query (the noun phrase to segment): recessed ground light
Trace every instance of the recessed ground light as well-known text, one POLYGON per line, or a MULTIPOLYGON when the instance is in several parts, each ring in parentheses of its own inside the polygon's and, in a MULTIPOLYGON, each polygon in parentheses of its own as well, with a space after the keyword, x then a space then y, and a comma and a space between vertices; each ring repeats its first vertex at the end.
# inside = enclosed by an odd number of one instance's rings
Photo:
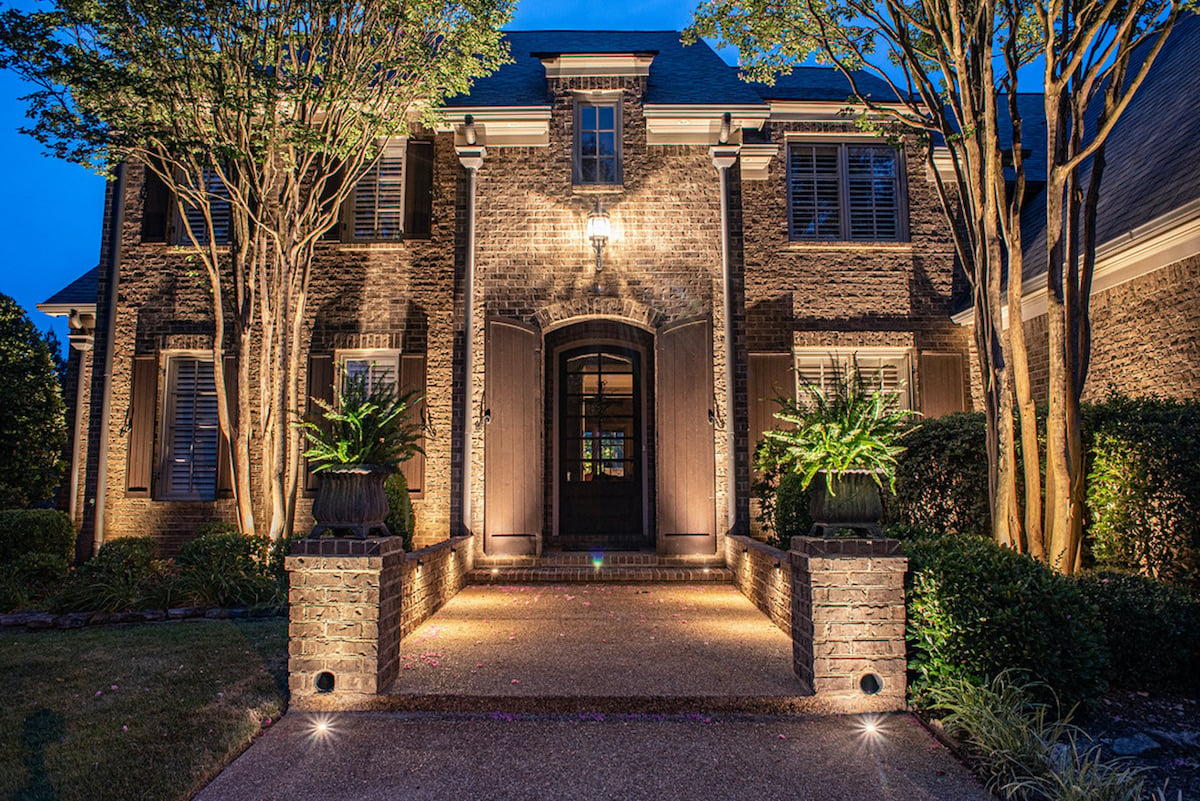
POLYGON ((871 672, 867 672, 861 677, 859 683, 860 688, 864 695, 872 696, 877 694, 883 689, 883 680, 878 674, 871 672))

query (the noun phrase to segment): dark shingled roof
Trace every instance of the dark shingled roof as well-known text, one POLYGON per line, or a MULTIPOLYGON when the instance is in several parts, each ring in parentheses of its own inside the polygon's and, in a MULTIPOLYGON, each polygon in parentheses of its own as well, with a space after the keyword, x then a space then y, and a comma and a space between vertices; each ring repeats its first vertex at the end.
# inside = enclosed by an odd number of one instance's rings
MULTIPOLYGON (((1194 99, 1200 98, 1200 15, 1188 15, 1178 21, 1146 78, 1110 136, 1106 150, 1106 164, 1097 211, 1097 242, 1101 244, 1117 239, 1131 231, 1200 197, 1200 115, 1196 112, 1194 99)), ((1045 272, 1045 198, 1043 192, 1030 201, 1023 222, 1025 249, 1024 273, 1027 277, 1045 272)), ((1136 57, 1130 67, 1131 73, 1141 59, 1136 57)))
MULTIPOLYGON (((1016 93, 1017 105, 1022 124, 1022 150, 1025 155, 1024 165, 1027 182, 1045 183, 1046 177, 1046 153, 1047 135, 1043 95, 1039 93, 1016 93)), ((1012 150, 1012 131, 1007 96, 997 97, 999 124, 999 136, 1001 147, 1005 150, 1012 150)), ((1010 180, 1015 177, 1010 169, 1007 173, 1010 180)))
MULTIPOLYGON (((800 66, 793 69, 790 73, 777 76, 775 83, 770 85, 757 82, 751 84, 765 100, 826 101, 838 102, 847 101, 852 94, 850 81, 836 68, 831 66, 814 67, 800 66)), ((857 70, 854 74, 859 90, 873 100, 882 101, 894 99, 896 95, 884 80, 863 70, 857 70)))
POLYGON ((645 103, 669 105, 763 105, 763 100, 750 85, 739 80, 735 72, 703 41, 684 46, 677 31, 510 31, 505 34, 513 60, 488 77, 477 80, 469 94, 447 100, 446 107, 497 106, 544 106, 550 104, 544 69, 538 55, 577 53, 655 53, 647 84, 645 103))
POLYGON ((41 305, 85 306, 95 304, 97 300, 99 267, 97 266, 88 271, 45 301, 41 305))

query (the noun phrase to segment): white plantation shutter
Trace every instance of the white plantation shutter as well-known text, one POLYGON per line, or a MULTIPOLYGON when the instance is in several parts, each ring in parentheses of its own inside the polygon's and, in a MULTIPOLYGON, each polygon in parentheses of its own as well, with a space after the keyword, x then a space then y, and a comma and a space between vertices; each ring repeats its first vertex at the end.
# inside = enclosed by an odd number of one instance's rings
POLYGON ((406 149, 404 139, 387 142, 377 163, 356 185, 352 201, 353 223, 353 239, 358 240, 389 240, 402 238, 405 208, 405 157, 406 149))
POLYGON ((342 374, 354 377, 367 376, 367 385, 368 391, 383 385, 397 387, 399 372, 399 354, 393 351, 367 354, 339 353, 339 359, 342 374))
POLYGON ((814 348, 799 350, 796 355, 796 368, 798 395, 802 399, 814 386, 826 393, 835 387, 839 379, 845 380, 853 364, 857 364, 859 373, 866 385, 899 396, 901 408, 911 408, 910 385, 910 361, 908 351, 901 349, 882 351, 833 350, 814 348))
POLYGON ((212 362, 191 357, 177 356, 169 358, 167 400, 165 413, 163 489, 162 498, 210 500, 216 497, 219 429, 216 393, 212 362))
MULTIPOLYGON (((204 168, 202 175, 203 186, 209 201, 213 226, 214 242, 218 244, 229 244, 231 229, 231 213, 227 189, 214 168, 204 168)), ((186 204, 184 212, 188 226, 200 244, 209 243, 209 233, 202 208, 186 204)), ((180 230, 180 244, 190 244, 185 230, 180 230)))

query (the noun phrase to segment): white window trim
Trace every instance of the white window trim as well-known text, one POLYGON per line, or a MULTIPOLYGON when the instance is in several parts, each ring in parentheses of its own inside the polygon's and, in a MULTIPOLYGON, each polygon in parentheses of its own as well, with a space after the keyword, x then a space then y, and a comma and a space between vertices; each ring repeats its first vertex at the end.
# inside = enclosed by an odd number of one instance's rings
MULTIPOLYGON (((381 236, 378 232, 377 219, 372 227, 373 233, 361 236, 357 234, 357 201, 359 185, 354 187, 344 205, 344 220, 346 235, 345 241, 352 243, 395 242, 403 239, 407 233, 405 229, 405 217, 407 204, 408 160, 407 147, 408 137, 396 137, 379 142, 381 153, 371 170, 362 176, 360 183, 368 178, 379 166, 385 158, 399 158, 401 164, 400 191, 397 211, 399 222, 396 236, 381 236)), ((378 194, 376 194, 374 208, 377 217, 379 207, 378 194)))
POLYGON ((345 392, 344 380, 346 373, 346 363, 350 361, 370 361, 373 365, 378 364, 390 366, 395 382, 394 386, 399 390, 400 378, 400 361, 401 351, 396 349, 337 349, 334 354, 335 358, 336 378, 339 392, 345 392))
POLYGON ((800 400, 803 387, 804 367, 811 367, 814 363, 829 364, 832 359, 844 372, 852 360, 857 360, 861 374, 868 375, 884 363, 896 363, 898 372, 900 408, 914 409, 913 386, 913 369, 915 353, 913 348, 869 346, 855 348, 851 347, 794 347, 793 358, 796 400, 800 400), (881 363, 876 365, 871 362, 881 363))
POLYGON ((218 463, 211 496, 195 493, 171 491, 168 474, 173 453, 170 433, 173 428, 174 406, 172 362, 181 359, 191 359, 212 364, 212 350, 181 349, 161 351, 159 362, 159 382, 161 389, 159 400, 159 423, 157 433, 158 453, 159 457, 155 474, 154 490, 151 496, 155 501, 193 501, 206 502, 215 501, 217 497, 220 471, 220 430, 217 431, 217 451, 218 463))

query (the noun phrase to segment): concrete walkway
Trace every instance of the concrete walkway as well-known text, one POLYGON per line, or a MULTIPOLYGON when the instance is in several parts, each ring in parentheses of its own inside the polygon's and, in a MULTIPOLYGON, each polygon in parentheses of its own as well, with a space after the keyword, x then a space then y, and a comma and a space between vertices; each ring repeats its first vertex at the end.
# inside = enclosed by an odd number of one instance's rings
POLYGON ((790 640, 730 585, 595 585, 468 587, 401 644, 402 670, 391 695, 380 701, 382 711, 320 716, 292 710, 196 797, 200 801, 439 799, 622 799, 755 799, 856 799, 988 799, 980 785, 907 715, 838 717, 788 714, 810 710, 792 672, 790 640))

